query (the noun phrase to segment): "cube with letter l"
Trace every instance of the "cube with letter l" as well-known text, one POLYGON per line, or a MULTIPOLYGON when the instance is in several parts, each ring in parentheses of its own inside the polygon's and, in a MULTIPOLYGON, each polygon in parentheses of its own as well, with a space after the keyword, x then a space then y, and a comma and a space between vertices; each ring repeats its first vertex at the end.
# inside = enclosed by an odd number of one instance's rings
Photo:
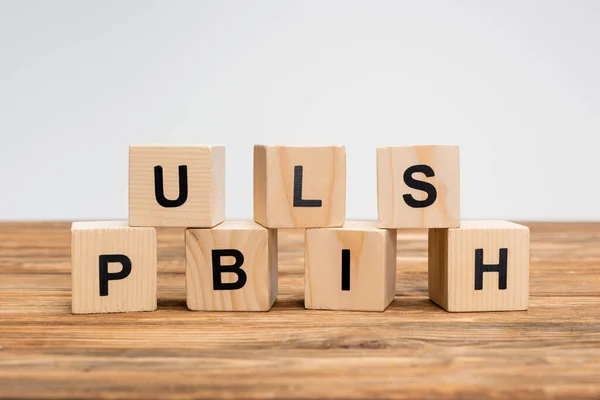
POLYGON ((254 220, 267 228, 299 228, 322 227, 338 227, 343 225, 345 219, 346 189, 346 155, 344 146, 272 146, 256 145, 254 149, 254 220))

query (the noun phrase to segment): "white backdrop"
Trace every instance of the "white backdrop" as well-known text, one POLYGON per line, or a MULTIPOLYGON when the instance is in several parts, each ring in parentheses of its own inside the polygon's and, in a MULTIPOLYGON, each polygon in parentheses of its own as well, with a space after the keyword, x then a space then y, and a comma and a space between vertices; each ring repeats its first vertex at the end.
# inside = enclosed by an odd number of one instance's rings
POLYGON ((600 1, 389 1, 210 2, 192 1, 0 1, 0 156, 0 220, 127 218, 128 144, 153 142, 227 145, 227 218, 252 218, 252 144, 347 144, 347 218, 376 218, 375 146, 441 143, 461 145, 462 214, 464 218, 502 218, 526 220, 600 220, 598 137, 600 133, 600 1))

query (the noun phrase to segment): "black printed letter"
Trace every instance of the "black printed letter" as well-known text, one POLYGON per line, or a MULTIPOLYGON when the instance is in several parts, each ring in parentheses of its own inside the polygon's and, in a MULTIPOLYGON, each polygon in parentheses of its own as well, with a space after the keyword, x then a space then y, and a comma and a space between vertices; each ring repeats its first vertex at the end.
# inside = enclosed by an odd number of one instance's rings
POLYGON ((431 177, 435 176, 433 169, 427 165, 415 165, 408 168, 405 172, 403 177, 405 184, 411 188, 426 192, 429 196, 424 200, 416 200, 412 195, 408 194, 403 195, 406 204, 413 208, 424 208, 433 204, 437 197, 437 192, 435 187, 431 183, 415 180, 412 176, 413 174, 418 172, 422 173, 427 177, 431 177))
POLYGON ((247 276, 245 272, 241 267, 244 261, 244 256, 239 250, 231 249, 225 249, 223 250, 212 250, 213 285, 214 290, 232 290, 241 289, 245 284, 247 280, 247 276), (230 283, 223 283, 221 277, 221 273, 235 273, 238 278, 236 282, 230 283), (234 257, 236 262, 232 265, 221 265, 221 257, 225 257, 227 256, 234 257))
POLYGON ((187 165, 181 165, 178 167, 179 177, 179 197, 175 200, 170 200, 165 198, 163 183, 163 168, 160 166, 155 166, 154 169, 155 191, 155 196, 158 203, 165 208, 172 208, 181 206, 186 202, 188 194, 187 169, 187 165))
POLYGON ((108 296, 108 282, 111 280, 118 280, 125 279, 131 272, 131 260, 127 256, 120 254, 111 254, 107 255, 99 255, 99 276, 100 296, 108 296), (122 270, 116 273, 108 273, 108 263, 118 263, 122 264, 122 270))
POLYGON ((300 164, 294 167, 294 182, 293 205, 295 207, 322 207, 322 200, 306 200, 302 199, 303 172, 303 168, 300 164))
POLYGON ((483 272, 499 272, 498 287, 499 290, 505 290, 507 287, 507 266, 508 248, 499 248, 499 264, 491 265, 483 264, 483 249, 475 249, 475 290, 483 290, 483 272))
POLYGON ((350 291, 350 249, 342 249, 342 268, 341 291, 350 291))

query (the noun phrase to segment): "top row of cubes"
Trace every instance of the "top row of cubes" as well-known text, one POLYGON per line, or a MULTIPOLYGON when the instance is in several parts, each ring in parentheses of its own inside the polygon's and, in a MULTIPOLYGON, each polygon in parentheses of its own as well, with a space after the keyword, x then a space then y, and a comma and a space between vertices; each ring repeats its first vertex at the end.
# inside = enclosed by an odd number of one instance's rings
MULTIPOLYGON (((142 145, 130 147, 129 164, 129 226, 159 226, 208 228, 223 222, 225 215, 225 148, 221 146, 142 145)), ((254 150, 254 220, 267 228, 287 228, 342 227, 345 221, 346 191, 346 152, 344 146, 300 147, 296 146, 273 146, 255 145, 254 150)), ((460 226, 459 150, 457 146, 432 145, 383 147, 377 149, 378 227, 383 228, 447 228, 460 226)))

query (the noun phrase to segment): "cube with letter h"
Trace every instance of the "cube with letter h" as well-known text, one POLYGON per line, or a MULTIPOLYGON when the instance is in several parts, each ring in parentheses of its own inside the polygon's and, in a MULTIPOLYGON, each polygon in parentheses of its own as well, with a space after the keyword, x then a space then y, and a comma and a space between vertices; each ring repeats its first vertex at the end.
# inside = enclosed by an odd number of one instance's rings
POLYGON ((343 225, 345 218, 346 186, 346 158, 344 146, 301 147, 289 146, 270 146, 256 145, 254 149, 254 220, 267 228, 298 228, 321 227, 338 227, 343 225))
POLYGON ((457 146, 431 145, 433 146, 406 146, 384 147, 377 149, 378 216, 380 228, 438 228, 459 227, 460 217, 459 150, 457 146))
POLYGON ((72 226, 72 312, 76 314, 141 311, 152 311, 157 309, 157 252, 156 229, 151 227, 129 227, 126 221, 103 221, 101 222, 75 222, 72 226))
POLYGON ((524 310, 528 309, 529 279, 529 231, 527 227, 506 221, 462 221, 460 228, 440 229, 430 229, 429 234, 429 298, 449 312, 524 310))
POLYGON ((379 229, 376 222, 362 222, 352 221, 339 228, 315 228, 306 230, 305 251, 305 307, 309 309, 349 310, 364 311, 384 311, 394 298, 396 275, 396 230, 379 229))
POLYGON ((186 271, 187 305, 190 310, 217 311, 269 311, 277 297, 277 231, 265 228, 252 221, 227 221, 215 227, 207 229, 186 229, 186 271))
POLYGON ((225 148, 221 146, 136 145, 130 147, 129 164, 129 225, 134 226, 179 227, 212 227, 224 221, 225 199, 225 148))

